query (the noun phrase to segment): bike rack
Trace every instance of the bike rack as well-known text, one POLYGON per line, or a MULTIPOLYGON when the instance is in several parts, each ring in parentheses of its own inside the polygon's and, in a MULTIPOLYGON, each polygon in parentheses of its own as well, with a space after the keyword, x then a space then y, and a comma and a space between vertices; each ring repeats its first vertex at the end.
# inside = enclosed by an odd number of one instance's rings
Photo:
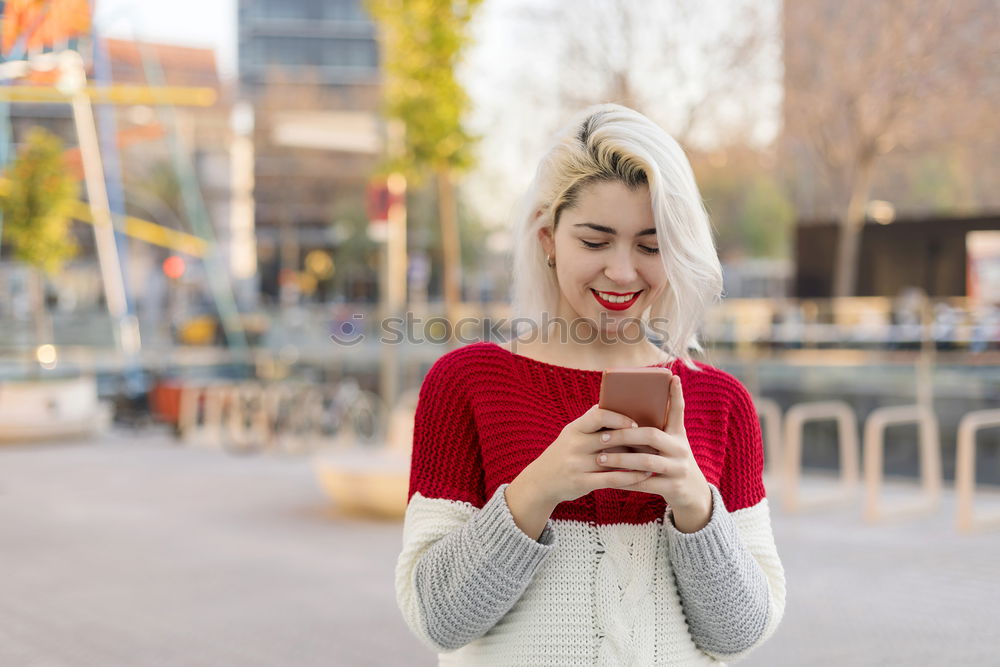
POLYGON ((908 405, 877 408, 866 419, 864 434, 864 458, 865 498, 864 519, 869 522, 875 522, 881 519, 927 513, 936 509, 940 504, 942 480, 937 418, 928 406, 908 405), (908 503, 891 510, 884 510, 881 505, 880 493, 884 480, 883 466, 885 443, 885 431, 889 425, 916 423, 919 428, 919 450, 921 485, 923 498, 914 503, 908 503))
POLYGON ((843 401, 823 401, 797 404, 788 409, 785 419, 785 436, 783 442, 784 453, 783 506, 787 512, 797 512, 803 509, 838 503, 852 499, 859 484, 857 420, 851 407, 843 401), (800 498, 802 440, 803 426, 807 421, 836 419, 838 426, 838 446, 840 458, 840 489, 827 496, 822 495, 804 502, 800 498))
POLYGON ((182 389, 178 423, 181 440, 186 443, 207 446, 217 446, 221 443, 223 415, 225 408, 225 385, 217 383, 205 384, 201 383, 188 383, 182 389))
MULTIPOLYGON (((181 441, 187 444, 224 449, 233 453, 245 454, 266 451, 273 451, 286 454, 307 454, 319 449, 335 449, 356 445, 356 434, 353 428, 350 398, 346 404, 338 384, 266 383, 251 380, 237 382, 188 383, 181 390, 178 430, 181 441)), ((406 418, 395 430, 404 433, 412 428, 406 418)), ((415 404, 415 395, 407 400, 415 404)), ((413 415, 403 415, 411 422, 413 415)))
POLYGON ((1000 409, 971 411, 961 418, 958 429, 956 460, 957 527, 960 532, 969 533, 975 530, 1000 525, 1000 512, 977 516, 974 509, 975 479, 975 459, 976 433, 985 428, 1000 426, 1000 409))
POLYGON ((229 409, 226 415, 223 445, 227 450, 239 453, 251 453, 258 450, 267 444, 269 437, 268 415, 264 405, 262 387, 254 382, 242 382, 228 387, 225 393, 229 409))
POLYGON ((339 421, 336 425, 335 432, 332 436, 323 433, 320 426, 321 422, 321 411, 332 410, 338 405, 340 386, 333 384, 310 389, 314 395, 309 396, 314 401, 309 404, 313 410, 314 421, 310 429, 311 436, 317 444, 318 448, 326 450, 353 447, 356 443, 356 434, 349 422, 346 410, 337 415, 339 421), (326 407, 329 400, 330 406, 326 407))
POLYGON ((279 451, 286 454, 298 454, 307 452, 310 446, 308 437, 302 437, 301 426, 303 419, 303 412, 300 399, 304 391, 302 387, 283 382, 265 385, 263 389, 262 402, 262 409, 265 414, 265 430, 263 440, 266 448, 279 451), (282 422, 282 409, 288 409, 287 416, 282 422))

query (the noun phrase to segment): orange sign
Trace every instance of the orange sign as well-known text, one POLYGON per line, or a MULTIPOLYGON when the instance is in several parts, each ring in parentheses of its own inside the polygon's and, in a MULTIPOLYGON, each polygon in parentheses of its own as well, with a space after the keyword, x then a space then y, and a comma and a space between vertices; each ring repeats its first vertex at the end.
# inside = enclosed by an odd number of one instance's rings
POLYGON ((26 40, 23 46, 27 50, 50 47, 90 31, 91 21, 91 10, 88 0, 8 0, 5 5, 0 36, 0 47, 5 55, 9 56, 20 40, 26 40))

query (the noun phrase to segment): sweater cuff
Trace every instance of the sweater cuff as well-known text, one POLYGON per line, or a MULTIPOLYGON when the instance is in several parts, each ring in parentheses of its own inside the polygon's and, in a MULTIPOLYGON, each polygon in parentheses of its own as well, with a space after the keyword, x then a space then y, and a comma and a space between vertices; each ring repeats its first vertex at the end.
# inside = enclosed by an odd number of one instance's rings
POLYGON ((472 533, 482 549, 482 553, 489 555, 488 560, 496 569, 507 573, 512 579, 519 579, 532 574, 542 561, 557 545, 556 535, 549 520, 537 541, 526 534, 517 526, 506 502, 505 491, 508 484, 499 486, 492 497, 483 507, 473 521, 472 533))
POLYGON ((731 561, 734 553, 739 547, 740 541, 735 524, 725 506, 718 488, 709 483, 712 495, 712 510, 709 522, 701 529, 692 533, 685 533, 678 530, 673 522, 672 512, 668 509, 664 523, 670 546, 670 554, 672 561, 685 568, 700 569, 710 568, 719 563, 731 561))

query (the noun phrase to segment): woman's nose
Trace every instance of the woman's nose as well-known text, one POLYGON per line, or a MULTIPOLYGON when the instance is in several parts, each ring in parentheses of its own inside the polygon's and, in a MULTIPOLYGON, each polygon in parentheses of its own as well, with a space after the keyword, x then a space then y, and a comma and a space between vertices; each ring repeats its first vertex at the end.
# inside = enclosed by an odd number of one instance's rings
POLYGON ((628 286, 635 283, 637 275, 633 261, 628 252, 621 252, 619 253, 613 253, 605 270, 605 275, 614 282, 623 286, 628 286))

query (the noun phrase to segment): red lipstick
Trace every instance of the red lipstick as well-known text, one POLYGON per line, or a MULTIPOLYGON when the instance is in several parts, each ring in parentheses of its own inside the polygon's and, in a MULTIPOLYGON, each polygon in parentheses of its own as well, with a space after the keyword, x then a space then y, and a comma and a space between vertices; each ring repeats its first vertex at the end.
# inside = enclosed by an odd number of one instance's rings
POLYGON ((616 296, 627 296, 631 294, 632 298, 624 302, 618 303, 608 301, 601 297, 596 290, 591 289, 594 298, 604 307, 610 310, 618 311, 622 311, 627 309, 633 305, 641 294, 641 290, 637 292, 622 293, 610 292, 603 293, 616 296))

